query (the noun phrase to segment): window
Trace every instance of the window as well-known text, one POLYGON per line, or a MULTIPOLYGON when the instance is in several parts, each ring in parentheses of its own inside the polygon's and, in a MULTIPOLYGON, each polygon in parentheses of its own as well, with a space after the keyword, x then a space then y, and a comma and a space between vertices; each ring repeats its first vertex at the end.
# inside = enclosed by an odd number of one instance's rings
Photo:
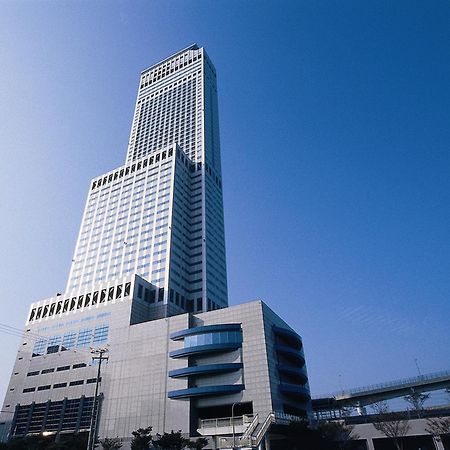
POLYGON ((70 368, 70 366, 60 366, 59 368, 58 366, 56 370, 57 372, 69 370, 70 368))
POLYGON ((62 388, 67 386, 67 383, 65 382, 61 383, 58 383, 53 385, 53 387, 54 389, 58 388, 62 388))
POLYGON ((69 305, 69 299, 65 299, 67 300, 64 300, 63 311, 61 312, 67 312, 69 305))
POLYGON ((75 347, 76 336, 76 332, 69 332, 71 333, 67 333, 63 336, 62 343, 61 351, 72 349, 75 347))
POLYGON ((36 308, 35 308, 31 311, 29 321, 32 321, 34 318, 36 312, 36 308))
POLYGON ((77 381, 73 381, 69 383, 69 386, 73 386, 80 385, 84 384, 84 380, 75 380, 77 381))
POLYGON ((98 344, 106 342, 108 337, 109 326, 107 325, 103 325, 95 328, 94 333, 93 344, 98 344))
POLYGON ((49 385, 45 385, 43 386, 39 386, 37 389, 38 391, 49 390, 51 386, 49 385))
POLYGON ((84 348, 89 347, 91 339, 92 331, 92 329, 88 328, 90 329, 84 329, 79 331, 78 336, 78 340, 77 347, 80 348, 84 348))
POLYGON ((85 363, 77 363, 79 364, 75 364, 71 367, 74 369, 86 367, 88 365, 85 363))
POLYGON ((61 343, 61 337, 59 336, 54 336, 48 340, 47 350, 47 354, 56 353, 59 351, 59 347, 61 343))
POLYGON ((42 339, 40 340, 39 340, 35 343, 32 355, 34 357, 43 355, 45 352, 47 340, 46 339, 42 339))
MULTIPOLYGON (((91 378, 87 380, 86 383, 89 384, 96 383, 97 379, 98 378, 91 378)), ((101 382, 101 378, 100 376, 99 382, 101 382)))
POLYGON ((198 335, 188 336, 184 339, 184 348, 195 346, 214 344, 227 343, 242 343, 242 331, 223 331, 221 332, 207 333, 198 335))
POLYGON ((39 371, 31 371, 33 372, 29 372, 28 371, 27 376, 34 376, 39 375, 39 371))
POLYGON ((26 393, 33 392, 37 389, 34 387, 29 387, 31 388, 27 388, 23 389, 23 393, 26 393))
POLYGON ((45 374, 54 372, 55 370, 55 368, 46 368, 48 369, 43 369, 41 372, 41 374, 45 374))

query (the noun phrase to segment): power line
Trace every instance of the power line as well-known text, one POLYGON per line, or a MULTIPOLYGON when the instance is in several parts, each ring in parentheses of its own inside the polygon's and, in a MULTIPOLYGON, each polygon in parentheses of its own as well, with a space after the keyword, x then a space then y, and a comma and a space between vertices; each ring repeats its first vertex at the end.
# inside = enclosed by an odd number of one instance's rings
MULTIPOLYGON (((4 333, 13 336, 18 337, 36 342, 36 341, 45 339, 48 340, 51 336, 45 336, 34 332, 28 331, 11 326, 6 324, 0 323, 0 333, 4 333)), ((81 348, 73 349, 67 349, 65 351, 71 351, 75 353, 84 353, 90 356, 91 354, 90 350, 86 350, 81 348)))

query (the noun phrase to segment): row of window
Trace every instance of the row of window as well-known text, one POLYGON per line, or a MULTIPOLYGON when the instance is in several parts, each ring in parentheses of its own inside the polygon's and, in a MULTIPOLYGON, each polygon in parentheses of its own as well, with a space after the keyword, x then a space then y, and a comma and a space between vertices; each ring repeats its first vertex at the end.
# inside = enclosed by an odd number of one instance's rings
POLYGON ((127 175, 130 173, 134 173, 135 171, 157 163, 161 160, 165 160, 167 156, 170 157, 173 155, 173 148, 169 148, 168 151, 165 150, 144 160, 127 167, 119 170, 114 173, 94 181, 92 185, 92 189, 98 188, 98 187, 127 175))
MULTIPOLYGON (((164 288, 159 288, 158 293, 157 293, 155 289, 151 288, 145 288, 140 284, 138 284, 137 291, 137 297, 151 304, 155 303, 156 301, 161 302, 163 302, 164 298, 164 288)), ((161 269, 164 270, 166 269, 161 269)))
POLYGON ((26 405, 18 405, 14 419, 14 426, 11 431, 11 436, 22 436, 28 433, 41 433, 44 431, 63 431, 77 432, 89 427, 93 408, 93 397, 87 397, 83 396, 76 399, 66 399, 59 401, 49 401, 42 403, 33 403, 26 405))
POLYGON ((29 321, 37 320, 41 318, 51 317, 51 316, 71 311, 99 303, 103 303, 111 300, 129 296, 130 293, 131 283, 127 282, 124 287, 122 284, 83 295, 69 299, 62 300, 48 305, 33 308, 30 314, 29 321))
MULTIPOLYGON (((58 366, 60 367, 52 368, 47 368, 40 371, 32 371, 27 373, 27 377, 34 376, 56 372, 64 371, 70 369, 70 366, 58 366)), ((79 363, 72 365, 72 369, 75 369, 87 367, 87 363, 79 363)))
MULTIPOLYGON (((60 388, 64 388, 68 386, 74 386, 83 385, 85 382, 85 380, 76 380, 68 383, 64 382, 53 384, 53 390, 54 389, 60 388)), ((51 389, 52 387, 51 385, 40 385, 42 386, 24 388, 22 392, 25 393, 29 393, 37 391, 42 391, 51 389)), ((91 378, 86 380, 86 384, 89 384, 96 383, 97 379, 98 378, 91 378)), ((101 376, 98 381, 101 382, 101 376)))
POLYGON ((184 346, 185 348, 203 345, 213 344, 230 343, 242 343, 242 331, 219 331, 221 332, 216 332, 201 334, 190 336, 186 336, 184 339, 184 346))
POLYGON ((148 72, 143 75, 140 87, 142 89, 163 78, 167 75, 171 74, 202 58, 202 54, 200 52, 196 55, 192 52, 186 53, 179 58, 175 59, 148 72))
MULTIPOLYGON (((77 332, 69 332, 64 334, 38 340, 35 344, 33 350, 32 357, 41 356, 45 354, 51 354, 76 348, 87 348, 91 346, 91 342, 94 345, 98 345, 107 342, 109 329, 109 325, 101 325, 94 328, 95 329, 89 328, 82 329, 77 332)), ((64 369, 57 368, 57 371, 64 369)))

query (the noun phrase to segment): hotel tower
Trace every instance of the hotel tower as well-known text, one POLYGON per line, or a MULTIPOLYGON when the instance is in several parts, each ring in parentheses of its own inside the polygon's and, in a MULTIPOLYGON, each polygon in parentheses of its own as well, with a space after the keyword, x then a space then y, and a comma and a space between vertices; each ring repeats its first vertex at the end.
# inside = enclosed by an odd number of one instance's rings
POLYGON ((217 93, 216 72, 204 49, 193 45, 145 70, 141 74, 125 165, 96 178, 91 183, 67 286, 67 291, 82 292, 96 284, 111 281, 133 273, 140 275, 153 284, 148 300, 155 305, 156 316, 172 315, 188 311, 207 311, 227 306, 227 290, 217 93))
POLYGON ((141 72, 125 164, 93 179, 90 184, 80 229, 65 291, 31 305, 0 417, 0 436, 3 440, 41 433, 62 435, 90 432, 101 437, 122 437, 125 449, 129 448, 132 430, 152 425, 154 433, 181 429, 188 436, 207 435, 210 448, 230 448, 230 430, 229 422, 216 420, 238 414, 241 422, 234 430, 243 445, 255 447, 268 438, 270 427, 277 422, 310 415, 311 403, 301 337, 260 300, 228 308, 216 71, 205 50, 194 44, 141 72), (110 358, 98 377, 97 366, 92 362, 91 351, 102 348, 110 358))

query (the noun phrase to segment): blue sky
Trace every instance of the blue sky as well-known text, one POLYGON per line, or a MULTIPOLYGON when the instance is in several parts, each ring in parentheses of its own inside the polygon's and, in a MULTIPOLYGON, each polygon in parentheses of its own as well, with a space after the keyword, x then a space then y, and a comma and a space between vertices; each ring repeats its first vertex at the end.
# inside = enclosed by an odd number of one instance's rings
MULTIPOLYGON (((450 3, 446 1, 365 1, 356 0, 260 1, 16 1, 0 1, 0 149, 3 163, 0 178, 2 217, 0 224, 2 323, 21 328, 30 303, 64 289, 90 179, 124 163, 140 70, 195 41, 206 48, 218 72, 230 303, 235 304, 257 298, 264 300, 303 335, 311 386, 315 394, 418 374, 414 358, 423 373, 449 368, 450 171, 450 3)), ((0 395, 5 391, 19 340, 2 333, 3 364, 0 370, 0 395)))

